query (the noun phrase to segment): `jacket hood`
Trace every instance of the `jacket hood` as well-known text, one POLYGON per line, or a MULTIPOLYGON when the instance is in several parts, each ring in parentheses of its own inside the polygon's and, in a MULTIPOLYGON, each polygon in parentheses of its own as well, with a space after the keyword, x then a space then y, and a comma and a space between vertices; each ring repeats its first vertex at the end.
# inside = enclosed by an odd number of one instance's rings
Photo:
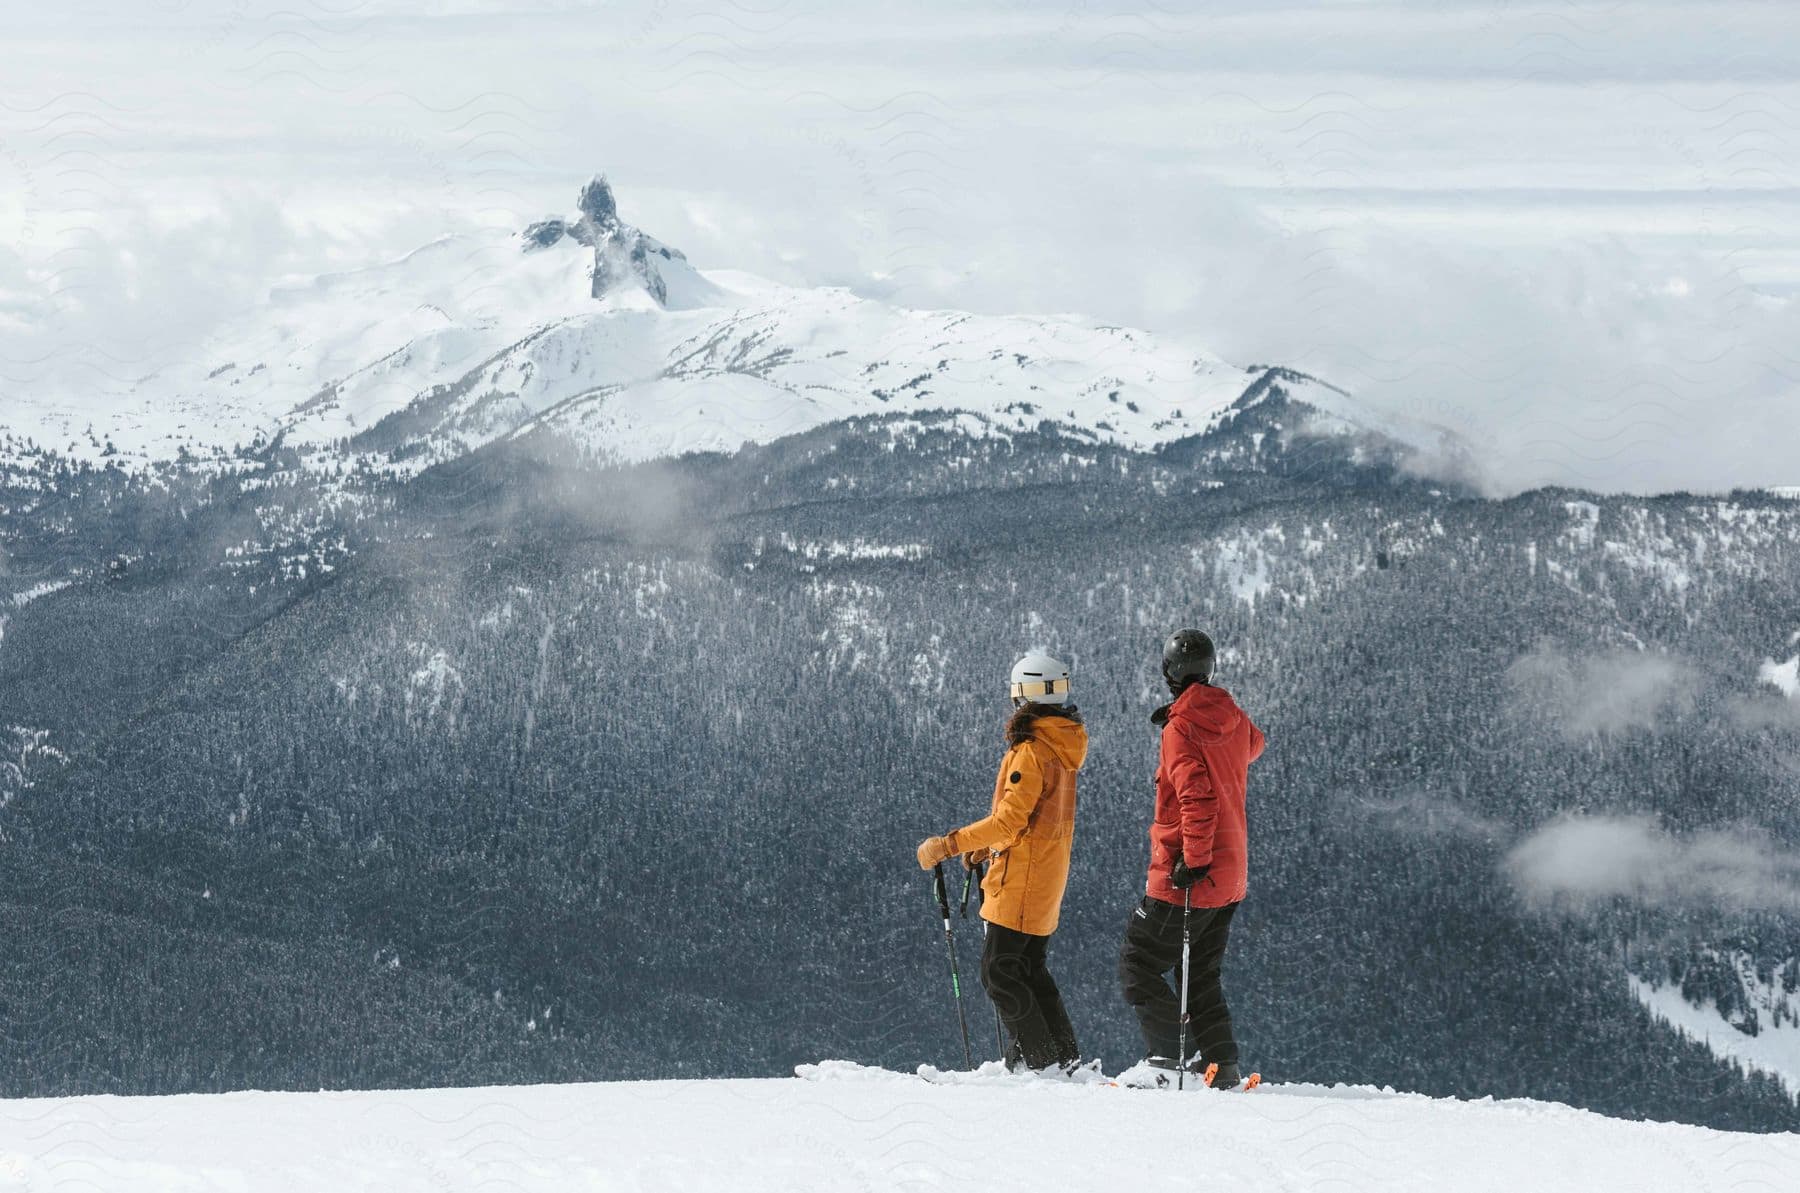
POLYGON ((1227 690, 1217 686, 1198 682, 1190 685, 1172 702, 1156 710, 1152 715, 1152 722, 1160 727, 1170 719, 1178 720, 1206 737, 1221 738, 1233 731, 1244 716, 1227 690))
POLYGON ((1088 744, 1088 736, 1079 710, 1072 706, 1054 706, 1028 703, 1019 707, 1007 722, 1006 738, 1009 748, 1033 739, 1047 746, 1063 765, 1073 770, 1079 770, 1085 761, 1088 744))

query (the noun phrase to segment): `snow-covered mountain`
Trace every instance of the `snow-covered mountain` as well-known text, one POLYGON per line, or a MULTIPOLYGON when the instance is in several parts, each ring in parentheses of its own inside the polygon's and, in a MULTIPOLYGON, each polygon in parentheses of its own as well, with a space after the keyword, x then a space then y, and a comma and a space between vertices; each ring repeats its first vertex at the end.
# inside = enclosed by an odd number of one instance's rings
POLYGON ((1133 1090, 969 1074, 946 1086, 909 1076, 830 1063, 803 1067, 804 1079, 637 1082, 460 1089, 16 1101, 0 1114, 0 1164, 27 1189, 78 1179, 84 1187, 143 1191, 227 1188, 240 1190, 665 1189, 743 1193, 948 1188, 1110 1190, 1163 1188, 1177 1172, 1208 1185, 1293 1189, 1622 1193, 1663 1186, 1676 1173, 1686 1190, 1777 1189, 1800 1162, 1795 1136, 1736 1134, 1674 1124, 1623 1121, 1540 1101, 1460 1102, 1361 1087, 1271 1086, 1251 1094, 1133 1090))
MULTIPOLYGON (((111 458, 127 463, 217 457, 277 439, 306 458, 329 460, 348 450, 427 464, 530 429, 551 428, 602 458, 637 460, 764 442, 860 414, 949 410, 968 414, 967 426, 998 434, 1054 421, 1121 445, 1144 449, 1205 431, 1267 374, 1228 363, 1195 344, 1074 317, 1004 317, 896 308, 838 288, 794 289, 734 271, 699 271, 679 252, 620 219, 611 187, 598 176, 582 189, 574 216, 537 221, 520 232, 447 236, 389 263, 281 287, 175 364, 134 382, 124 393, 14 394, 0 418, 0 441, 76 458, 111 458)), ((1331 386, 1287 373, 1286 393, 1314 412, 1321 433, 1372 432, 1434 458, 1459 450, 1446 431, 1380 416, 1331 386)))

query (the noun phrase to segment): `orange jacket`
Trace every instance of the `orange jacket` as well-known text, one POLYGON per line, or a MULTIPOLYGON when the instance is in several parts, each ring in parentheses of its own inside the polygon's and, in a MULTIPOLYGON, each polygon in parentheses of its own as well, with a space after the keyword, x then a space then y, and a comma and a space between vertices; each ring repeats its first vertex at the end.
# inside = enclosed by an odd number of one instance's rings
POLYGON ((1074 708, 1027 704, 1009 721, 1007 732, 1009 748, 1001 763, 989 816, 949 834, 949 844, 955 853, 988 855, 990 866, 983 884, 982 916, 990 922, 1030 935, 1047 936, 1056 930, 1069 870, 1076 806, 1076 775, 1085 760, 1089 738, 1074 708))

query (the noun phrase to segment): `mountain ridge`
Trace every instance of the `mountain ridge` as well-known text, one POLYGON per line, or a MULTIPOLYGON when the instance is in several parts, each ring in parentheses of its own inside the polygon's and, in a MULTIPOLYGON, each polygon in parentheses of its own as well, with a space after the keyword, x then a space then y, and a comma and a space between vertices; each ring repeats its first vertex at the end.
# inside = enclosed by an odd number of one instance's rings
POLYGON ((1468 473, 1468 448, 1442 428, 1377 413, 1347 393, 1296 370, 1237 367, 1184 340, 1069 316, 1005 316, 898 308, 833 287, 801 290, 732 271, 697 271, 683 254, 621 219, 610 183, 598 175, 578 195, 575 216, 537 220, 520 232, 441 237, 393 261, 282 286, 181 360, 112 395, 22 395, 0 422, 15 463, 28 457, 24 443, 54 457, 151 469, 181 458, 229 469, 248 451, 278 441, 321 469, 358 461, 408 468, 455 457, 529 426, 550 427, 598 457, 627 461, 736 448, 877 410, 969 411, 1000 433, 1031 426, 1041 414, 1132 448, 1147 449, 1207 431, 1248 390, 1279 376, 1292 398, 1316 408, 1321 433, 1376 436, 1394 442, 1422 469, 1468 473))

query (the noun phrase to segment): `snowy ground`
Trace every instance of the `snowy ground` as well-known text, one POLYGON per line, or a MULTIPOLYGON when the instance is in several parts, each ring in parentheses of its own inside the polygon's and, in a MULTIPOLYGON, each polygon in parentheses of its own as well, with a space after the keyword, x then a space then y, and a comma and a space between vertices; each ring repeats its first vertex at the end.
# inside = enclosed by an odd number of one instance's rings
POLYGON ((286 1191, 293 1190, 729 1190, 735 1193, 975 1188, 986 1190, 1166 1190, 1502 1191, 1787 1190, 1800 1166, 1800 1136, 1735 1135, 1686 1126, 1622 1122, 1555 1105, 1519 1101, 1466 1103, 1348 1088, 1266 1086, 1254 1093, 1170 1092, 1001 1080, 937 1086, 909 1076, 826 1064, 804 1079, 629 1083, 424 1091, 43 1100, 0 1103, 0 1187, 25 1189, 286 1191))

